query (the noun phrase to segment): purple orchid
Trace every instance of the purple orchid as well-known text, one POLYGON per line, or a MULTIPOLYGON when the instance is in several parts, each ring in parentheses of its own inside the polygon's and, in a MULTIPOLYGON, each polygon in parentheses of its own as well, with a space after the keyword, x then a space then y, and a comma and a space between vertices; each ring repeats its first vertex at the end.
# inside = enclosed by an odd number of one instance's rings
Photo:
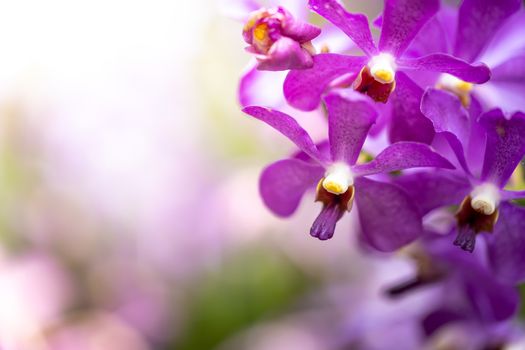
POLYGON ((283 7, 279 7, 268 9, 262 8, 250 14, 250 16, 243 29, 243 38, 249 45, 246 50, 255 55, 258 62, 257 69, 275 71, 293 69, 303 69, 313 67, 312 55, 315 54, 311 41, 321 33, 321 29, 308 23, 295 20, 289 12, 283 7))
POLYGON ((369 96, 376 101, 385 103, 392 97, 390 138, 392 142, 405 140, 429 143, 434 135, 430 124, 419 111, 419 104, 423 91, 406 73, 415 72, 419 74, 424 71, 447 73, 466 81, 481 84, 490 79, 490 70, 483 64, 471 65, 465 61, 444 53, 435 53, 416 58, 403 54, 423 26, 439 9, 439 0, 386 0, 382 18, 382 29, 378 47, 374 44, 366 15, 349 13, 335 0, 309 0, 310 7, 316 12, 338 27, 360 47, 366 56, 351 56, 327 53, 314 56, 314 65, 311 69, 290 71, 284 83, 284 94, 290 105, 303 110, 312 110, 317 108, 325 91, 331 87, 345 85, 353 82, 353 88, 369 96))
MULTIPOLYGON (((286 103, 281 89, 275 89, 276 86, 282 86, 287 72, 284 70, 279 71, 271 70, 262 70, 261 67, 260 59, 254 58, 249 64, 242 75, 239 84, 238 99, 242 107, 253 105, 260 105, 271 106, 275 108, 282 108, 286 103)), ((306 51, 299 52, 309 54, 303 57, 308 64, 310 68, 312 64, 311 54, 315 52, 345 52, 353 48, 354 44, 348 40, 346 36, 340 32, 337 28, 329 24, 325 24, 322 28, 322 33, 311 42, 313 46, 306 44, 306 51)), ((250 16, 265 10, 263 4, 252 0, 226 0, 229 2, 225 6, 232 17, 234 17, 245 23, 249 21, 250 16)), ((294 22, 299 23, 307 22, 309 13, 308 9, 305 5, 303 0, 289 0, 279 1, 278 0, 265 2, 266 7, 276 11, 279 7, 285 9, 287 13, 292 13, 294 22)), ((248 37, 249 41, 253 43, 253 38, 248 37)), ((293 69, 303 67, 288 67, 293 69)))
POLYGON ((305 156, 281 160, 268 166, 262 173, 260 181, 260 192, 265 203, 275 214, 284 217, 290 216, 295 212, 304 193, 317 184, 317 200, 323 204, 321 212, 312 225, 310 234, 322 240, 328 239, 333 236, 336 224, 346 211, 350 211, 355 197, 364 239, 380 251, 392 251, 414 240, 421 233, 421 221, 415 205, 405 193, 397 185, 376 181, 365 176, 418 167, 433 167, 454 168, 451 164, 427 145, 413 142, 400 142, 387 147, 373 161, 363 164, 356 164, 357 160, 366 137, 377 116, 377 112, 372 101, 367 97, 355 92, 347 91, 328 95, 324 99, 328 112, 329 152, 324 152, 316 146, 306 131, 291 117, 275 110, 261 107, 245 107, 244 112, 270 125, 294 142, 305 156))
POLYGON ((457 164, 459 170, 453 173, 431 172, 410 174, 395 180, 396 184, 401 186, 415 199, 423 215, 439 207, 451 205, 460 205, 456 214, 457 224, 457 237, 454 244, 471 253, 474 249, 477 234, 481 232, 494 232, 491 236, 487 237, 490 257, 494 267, 500 277, 506 280, 516 281, 525 280, 525 236, 523 232, 525 228, 525 209, 511 204, 511 200, 525 197, 525 191, 509 191, 504 189, 513 171, 525 155, 525 113, 517 112, 508 117, 498 108, 481 114, 473 112, 472 107, 469 115, 457 97, 445 91, 429 89, 422 98, 422 111, 432 122, 436 131, 436 138, 433 145, 439 149, 447 147, 450 151, 448 159, 457 164))
POLYGON ((468 83, 450 75, 444 74, 437 78, 437 86, 455 94, 461 99, 464 106, 468 106, 472 97, 482 101, 485 108, 499 107, 511 111, 522 109, 525 102, 525 34, 522 23, 525 19, 525 11, 520 0, 464 0, 458 10, 444 6, 434 18, 425 25, 407 51, 415 55, 421 55, 437 52, 450 53, 469 62, 481 61, 488 65, 492 71, 491 79, 487 84, 479 85, 468 83))
POLYGON ((513 284, 500 281, 492 272, 486 261, 484 249, 478 249, 474 254, 465 254, 451 245, 449 235, 438 234, 431 232, 425 232, 418 244, 408 247, 406 251, 414 260, 416 267, 416 274, 405 281, 392 286, 387 291, 393 297, 409 297, 409 293, 423 287, 436 287, 441 289, 441 296, 436 295, 435 309, 442 317, 445 310, 448 317, 429 320, 425 327, 429 333, 448 322, 460 320, 472 320, 487 323, 501 322, 514 316, 518 308, 519 298, 518 292, 513 284))
POLYGON ((507 344, 514 340, 516 330, 512 325, 512 320, 519 308, 519 294, 516 288, 511 284, 500 281, 487 264, 485 249, 478 249, 472 254, 465 254, 450 245, 450 238, 446 235, 427 233, 421 243, 424 258, 419 258, 418 273, 416 280, 428 280, 428 276, 439 276, 430 282, 441 285, 442 294, 437 296, 434 309, 423 320, 425 335, 432 341, 443 341, 443 330, 448 330, 452 326, 479 332, 469 333, 460 339, 452 338, 456 345, 461 344, 464 349, 480 349, 490 345, 507 344))

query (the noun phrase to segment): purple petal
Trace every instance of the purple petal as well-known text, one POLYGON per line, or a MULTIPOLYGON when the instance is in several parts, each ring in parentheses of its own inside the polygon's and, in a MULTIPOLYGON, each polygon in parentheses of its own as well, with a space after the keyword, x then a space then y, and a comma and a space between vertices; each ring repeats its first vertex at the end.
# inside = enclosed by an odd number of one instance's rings
POLYGON ((284 97, 282 91, 279 89, 275 89, 272 87, 282 85, 287 72, 279 72, 261 71, 257 69, 257 63, 254 59, 255 62, 249 66, 243 75, 240 80, 238 94, 238 100, 242 107, 253 105, 261 105, 275 107, 279 107, 285 103, 284 97))
POLYGON ((484 83, 490 79, 490 69, 484 64, 471 64, 447 54, 439 53, 424 56, 419 58, 398 60, 398 66, 407 69, 431 71, 437 72, 448 73, 457 77, 465 81, 480 84, 484 83))
POLYGON ((343 96, 339 94, 330 94, 325 99, 328 114, 330 147, 333 161, 345 161, 349 164, 355 164, 368 133, 371 127, 375 122, 377 118, 377 113, 372 102, 365 96, 353 91, 349 91, 343 96))
POLYGON ((324 176, 324 169, 320 166, 304 162, 297 159, 286 159, 275 162, 264 169, 260 177, 259 190, 265 205, 275 214, 282 217, 286 217, 292 215, 297 208, 304 193, 318 182, 324 176))
POLYGON ((310 235, 317 238, 321 240, 327 240, 333 237, 335 230, 337 222, 341 219, 345 212, 341 210, 337 204, 332 203, 323 206, 320 213, 314 221, 311 227, 310 231, 310 235))
POLYGON ((406 141, 412 141, 430 144, 434 136, 434 130, 431 121, 423 115, 420 110, 420 106, 423 90, 403 72, 396 73, 396 87, 390 99, 393 106, 392 111, 389 135, 391 142, 406 141))
POLYGON ((491 81, 482 85, 476 86, 475 93, 483 103, 485 107, 485 110, 496 108, 501 108, 508 112, 518 111, 523 110, 523 106, 525 105, 525 84, 522 82, 495 80, 497 81, 491 81))
POLYGON ((336 0, 310 0, 309 4, 312 10, 316 12, 320 15, 339 28, 347 35, 351 38, 354 43, 358 46, 369 56, 377 54, 377 49, 373 41, 369 26, 367 17, 363 14, 355 14, 347 12, 336 0))
POLYGON ((453 169, 454 167, 450 162, 437 153, 432 150, 428 145, 414 142, 399 142, 391 145, 385 149, 373 160, 364 164, 355 165, 352 170, 355 174, 361 176, 389 172, 406 169, 424 167, 433 167, 453 169))
POLYGON ((470 172, 466 162, 464 149, 466 146, 463 142, 468 140, 469 123, 467 111, 463 107, 460 101, 456 96, 445 91, 434 89, 428 89, 423 96, 421 103, 421 110, 424 115, 432 121, 435 131, 443 135, 450 145, 463 169, 468 173, 470 172))
POLYGON ((294 21, 288 21, 282 29, 282 34, 300 43, 304 43, 312 40, 321 34, 321 29, 318 27, 302 21, 292 20, 294 21))
POLYGON ((517 55, 525 49, 525 26, 522 25, 525 23, 525 12, 522 8, 506 20, 502 26, 498 29, 492 38, 489 45, 486 46, 481 54, 475 60, 486 63, 490 68, 495 67, 508 59, 517 55))
POLYGON ((383 15, 382 31, 379 43, 379 48, 381 52, 388 52, 396 57, 400 57, 420 30, 427 22, 439 9, 439 0, 386 0, 383 15))
POLYGON ((497 66, 492 69, 492 79, 490 80, 497 81, 514 82, 523 84, 525 79, 525 52, 523 52, 506 60, 502 62, 497 66))
POLYGON ((313 67, 313 60, 311 54, 296 41, 286 37, 282 37, 272 45, 267 55, 262 58, 258 57, 259 63, 258 70, 277 71, 292 69, 305 69, 313 67))
MULTIPOLYGON (((470 170, 474 174, 478 177, 480 176, 482 168, 484 155, 480 150, 484 150, 486 147, 486 133, 483 127, 478 122, 479 117, 483 111, 483 107, 476 96, 472 93, 470 106, 468 111, 469 113, 470 133, 468 141, 468 145, 466 151, 466 156, 470 170)), ((489 83, 479 86, 482 87, 492 84, 490 81, 489 83)))
POLYGON ((502 190, 501 193, 500 191, 502 201, 507 201, 519 199, 524 199, 525 197, 525 190, 517 191, 502 190))
POLYGON ((381 251, 393 251, 413 241, 422 234, 422 224, 417 208, 414 203, 406 193, 400 188, 391 184, 379 182, 364 178, 356 178, 356 193, 355 198, 364 239, 373 247, 381 251))
POLYGON ((320 54, 313 57, 314 65, 311 69, 291 71, 286 78, 284 84, 284 94, 287 100, 292 106, 305 111, 309 111, 313 110, 319 106, 322 95, 333 80, 346 74, 359 72, 366 63, 367 57, 350 56, 334 54, 320 54))
POLYGON ((497 277, 503 280, 514 284, 525 281, 525 208, 520 207, 507 203, 502 203, 499 208, 500 212, 498 221, 495 226, 493 234, 487 237, 490 260, 497 277))
POLYGON ((381 12, 373 21, 373 26, 375 26, 377 28, 381 28, 383 23, 383 15, 381 12))
POLYGON ((445 91, 431 88, 429 88, 422 97, 421 108, 423 114, 432 121, 436 132, 449 132, 455 134, 461 141, 466 140, 468 135, 469 123, 467 111, 463 107, 460 100, 454 95, 445 91))
POLYGON ((509 17, 520 8, 521 0, 464 0, 459 10, 459 15, 455 48, 455 55, 469 61, 474 61, 478 56, 504 22, 509 17))
POLYGON ((422 216, 434 209, 445 206, 458 205, 462 202, 464 198, 471 190, 471 186, 467 178, 455 174, 451 172, 435 170, 402 175, 394 179, 394 183, 402 187, 413 200, 421 210, 422 216))
POLYGON ((466 254, 462 251, 454 248, 448 243, 447 249, 440 252, 439 255, 442 263, 447 264, 450 271, 457 279, 455 283, 462 283, 467 301, 474 309, 466 312, 474 312, 469 316, 479 321, 491 322, 504 320, 513 316, 516 312, 519 301, 519 297, 515 287, 507 283, 502 283, 486 264, 486 260, 484 254, 466 254))
POLYGON ((525 155, 525 114, 520 112, 516 113, 508 120, 499 109, 495 109, 484 114, 480 117, 480 122, 487 132, 487 141, 481 179, 488 180, 502 187, 503 187, 520 161, 525 155))
POLYGON ((447 53, 452 51, 451 48, 453 44, 451 41, 454 40, 455 27, 457 22, 457 10, 447 6, 443 6, 439 12, 431 19, 426 24, 419 32, 410 45, 406 52, 413 53, 415 58, 416 57, 438 52, 443 53, 447 53))
POLYGON ((255 106, 244 107, 243 112, 256 118, 268 124, 292 141, 298 148, 317 161, 322 164, 325 160, 324 158, 317 148, 307 132, 299 125, 295 119, 284 113, 267 108, 255 106))

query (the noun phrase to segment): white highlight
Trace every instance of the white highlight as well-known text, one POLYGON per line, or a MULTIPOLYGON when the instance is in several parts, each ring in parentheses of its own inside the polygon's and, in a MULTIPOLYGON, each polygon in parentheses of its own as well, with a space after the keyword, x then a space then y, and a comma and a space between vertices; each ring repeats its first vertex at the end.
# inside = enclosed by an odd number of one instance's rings
POLYGON ((349 187, 353 185, 354 181, 353 175, 351 171, 349 166, 345 163, 333 163, 327 170, 322 185, 325 190, 329 192, 337 195, 345 193, 349 187))
POLYGON ((494 213, 499 204, 500 200, 500 196, 498 187, 493 184, 489 183, 484 183, 476 187, 475 187, 471 193, 471 205, 473 209, 481 213, 486 215, 490 215, 494 213))
POLYGON ((457 77, 447 73, 443 73, 439 78, 437 85, 450 91, 452 91, 458 94, 467 93, 472 89, 473 85, 472 83, 465 82, 457 77))
POLYGON ((395 75, 396 69, 395 58, 391 55, 387 53, 380 53, 379 55, 372 57, 368 64, 369 69, 371 74, 374 78, 377 81, 384 84, 391 83, 395 80, 395 75))

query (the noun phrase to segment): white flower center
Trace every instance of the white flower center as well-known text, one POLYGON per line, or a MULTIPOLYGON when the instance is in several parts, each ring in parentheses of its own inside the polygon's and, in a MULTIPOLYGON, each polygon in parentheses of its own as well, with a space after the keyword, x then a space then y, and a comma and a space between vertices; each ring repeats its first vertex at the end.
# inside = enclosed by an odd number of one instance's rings
POLYGON ((354 181, 352 173, 349 166, 345 163, 333 163, 327 170, 322 185, 325 190, 329 192, 337 195, 345 193, 349 187, 353 185, 354 181))
POLYGON ((395 60, 393 56, 387 53, 382 53, 378 55, 373 57, 372 57, 368 64, 370 70, 370 74, 374 77, 375 80, 381 83, 386 84, 392 83, 395 79, 395 73, 396 67, 395 60))
POLYGON ((454 76, 447 73, 443 73, 440 77, 438 81, 437 86, 460 95, 464 94, 468 94, 473 88, 473 84, 462 80, 454 76))
POLYGON ((471 204, 472 208, 478 212, 486 215, 490 215, 494 213, 498 206, 500 201, 500 197, 499 190, 494 184, 488 183, 484 183, 472 189, 471 196, 471 204))

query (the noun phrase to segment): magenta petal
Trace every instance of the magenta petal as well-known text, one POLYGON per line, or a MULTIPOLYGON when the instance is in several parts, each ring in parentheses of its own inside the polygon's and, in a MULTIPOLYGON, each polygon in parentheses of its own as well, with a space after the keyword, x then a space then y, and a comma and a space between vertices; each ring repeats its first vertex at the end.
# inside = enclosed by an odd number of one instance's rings
POLYGON ((517 83, 524 84, 525 78, 525 52, 521 52, 515 56, 509 58, 498 65, 492 69, 492 81, 516 82, 517 83))
POLYGON ((345 95, 333 94, 326 96, 325 100, 328 113, 330 147, 333 161, 345 161, 349 164, 355 164, 368 133, 371 127, 375 122, 377 118, 377 112, 372 101, 362 94, 352 91, 348 91, 345 95))
POLYGON ((525 208, 512 205, 508 203, 502 203, 499 208, 500 212, 498 221, 495 226, 493 234, 487 236, 490 260, 497 277, 513 284, 525 281, 525 208))
POLYGON ((398 249, 414 240, 420 236, 422 232, 422 224, 417 208, 414 203, 406 193, 400 188, 395 185, 379 182, 364 178, 357 178, 355 186, 356 190, 355 198, 364 239, 373 247, 381 251, 389 252, 398 249))
POLYGON ((425 144, 413 142, 399 142, 391 145, 386 148, 374 159, 368 163, 356 165, 351 170, 358 176, 389 172, 406 169, 424 167, 434 167, 451 169, 455 168, 450 162, 434 151, 429 146, 425 144))
POLYGON ((448 73, 457 77, 465 81, 480 84, 489 80, 491 75, 490 70, 485 64, 471 64, 447 54, 437 53, 413 59, 406 59, 398 60, 399 66, 406 69, 410 69, 448 73))
POLYGON ((321 34, 321 29, 318 27, 305 22, 295 20, 293 21, 288 21, 282 30, 282 34, 300 43, 304 43, 312 40, 321 34))
POLYGON ((525 197, 525 190, 517 191, 501 190, 500 195, 501 193, 501 200, 503 201, 507 201, 519 199, 524 199, 525 197))
POLYGON ((286 217, 292 215, 296 210, 303 195, 310 187, 314 186, 324 176, 324 169, 317 165, 312 164, 296 159, 286 159, 275 162, 264 169, 261 175, 259 186, 260 193, 265 204, 273 213, 279 216, 286 217))
POLYGON ((311 54, 301 46, 298 42, 286 37, 282 37, 273 44, 268 53, 264 58, 259 58, 258 70, 278 71, 292 69, 302 69, 311 68, 313 65, 313 60, 311 54))
POLYGON ((464 0, 459 10, 459 15, 455 47, 455 55, 469 61, 475 60, 497 31, 503 25, 504 21, 520 8, 521 0, 464 0))
POLYGON ((467 145, 462 142, 466 142, 468 137, 469 123, 467 111, 463 107, 459 99, 455 96, 445 91, 434 89, 428 89, 423 96, 421 103, 421 110, 424 115, 432 121, 434 128, 437 133, 443 134, 450 145, 463 169, 468 173, 470 172, 466 162, 464 149, 467 145))
POLYGON ((336 0, 310 0, 309 4, 312 9, 313 10, 339 28, 347 35, 351 38, 353 42, 363 50, 368 56, 375 55, 377 52, 370 30, 367 17, 363 14, 355 14, 347 12, 336 0))
POLYGON ((244 107, 243 112, 256 118, 268 124, 292 141, 301 150, 314 159, 321 163, 325 161, 324 157, 319 151, 307 132, 299 125, 295 119, 284 113, 272 109, 255 106, 244 107))
POLYGON ((480 116, 480 122, 487 132, 487 140, 484 160, 481 178, 492 182, 503 187, 520 161, 525 155, 525 114, 521 112, 516 112, 509 120, 504 116, 501 110, 495 109, 480 116))
POLYGON ((424 116, 420 110, 420 104, 423 93, 423 90, 403 72, 396 73, 396 87, 390 98, 392 106, 392 113, 389 134, 390 142, 407 141, 412 141, 426 143, 431 143, 435 133, 432 124, 429 119, 424 116))
POLYGON ((381 52, 388 52, 398 58, 403 53, 420 30, 427 22, 439 9, 439 0, 386 0, 383 15, 382 31, 379 43, 379 48, 381 52))
POLYGON ((406 52, 413 53, 414 57, 418 57, 433 53, 447 53, 451 51, 450 47, 454 44, 450 42, 454 39, 455 28, 457 21, 457 10, 447 6, 443 6, 433 18, 428 21, 411 43, 406 52))
POLYGON ((452 172, 446 171, 434 170, 402 175, 394 179, 394 183, 402 187, 413 200, 420 209, 423 215, 434 209, 445 206, 458 205, 461 203, 465 196, 469 194, 471 186, 466 177, 458 176, 452 172))
POLYGON ((309 111, 313 110, 319 106, 322 95, 333 80, 348 73, 357 73, 366 63, 367 57, 350 56, 334 54, 320 54, 313 57, 314 64, 311 69, 289 71, 284 83, 284 94, 287 100, 292 106, 302 110, 309 111))

